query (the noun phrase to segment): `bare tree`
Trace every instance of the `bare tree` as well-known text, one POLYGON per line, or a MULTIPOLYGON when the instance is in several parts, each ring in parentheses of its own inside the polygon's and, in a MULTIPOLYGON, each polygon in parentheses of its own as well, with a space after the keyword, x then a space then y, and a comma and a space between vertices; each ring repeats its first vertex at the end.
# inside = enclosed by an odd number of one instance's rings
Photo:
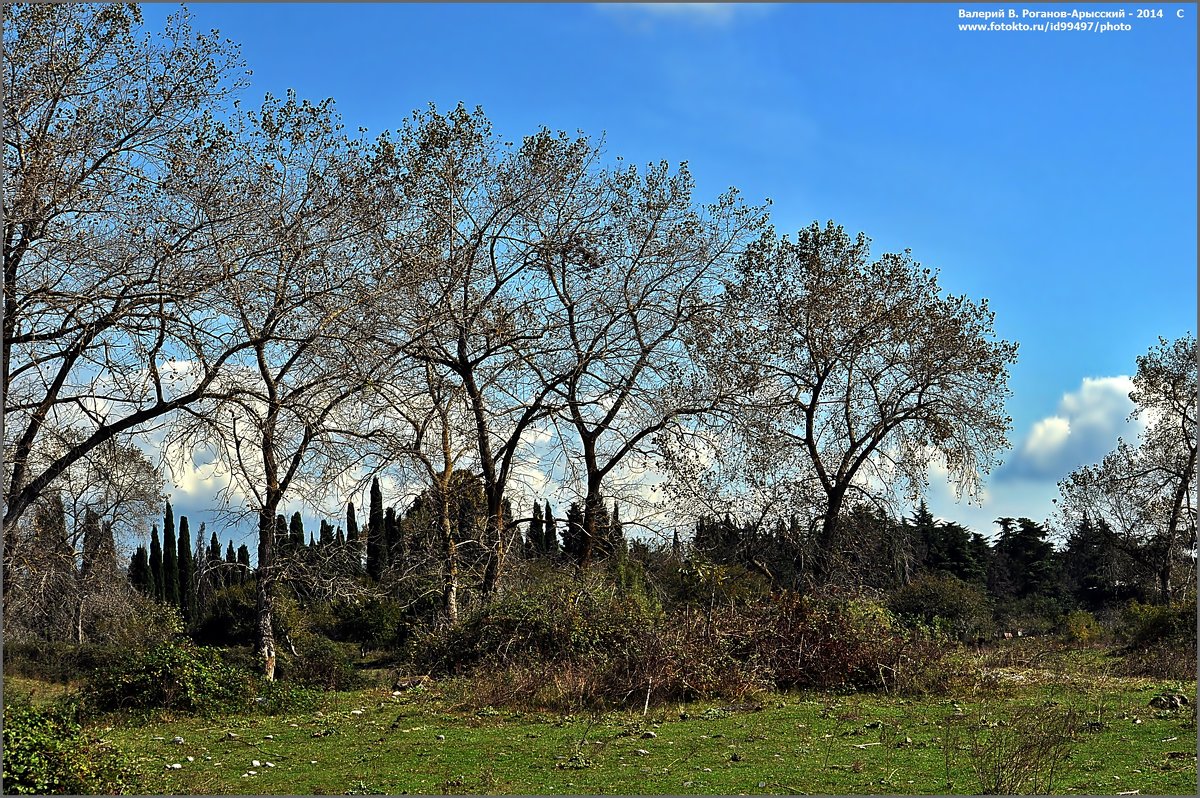
POLYGON ((701 381, 692 356, 696 340, 721 321, 719 301, 733 260, 766 222, 762 209, 744 205, 733 190, 703 209, 693 204, 693 182, 685 165, 673 174, 665 162, 640 172, 633 167, 601 175, 594 214, 583 214, 568 236, 542 246, 539 264, 552 291, 548 310, 555 330, 553 354, 544 359, 542 373, 565 375, 544 380, 559 400, 559 417, 575 437, 564 445, 577 450, 582 463, 584 514, 581 564, 590 562, 597 534, 596 523, 603 502, 604 482, 636 456, 648 454, 663 432, 684 419, 706 413, 717 404, 716 383, 701 381))
POLYGON ((196 238, 206 224, 177 186, 219 141, 221 129, 207 118, 239 85, 231 77, 239 65, 237 50, 215 35, 193 35, 184 12, 173 16, 162 36, 138 40, 135 30, 142 20, 135 5, 5 5, 4 50, 6 81, 2 381, 6 473, 4 527, 6 556, 10 553, 17 520, 67 468, 107 442, 139 429, 204 396, 222 363, 237 346, 202 329, 207 316, 200 296, 222 279, 196 251, 196 238))
POLYGON ((328 102, 315 106, 291 96, 282 101, 268 97, 260 112, 248 114, 229 154, 221 192, 207 196, 213 216, 232 206, 245 209, 235 223, 212 228, 204 244, 209 255, 226 271, 224 312, 216 322, 251 344, 221 378, 224 400, 188 408, 191 422, 177 429, 170 444, 210 440, 225 459, 232 481, 227 501, 239 490, 258 521, 258 649, 266 677, 274 678, 275 645, 272 627, 273 590, 279 576, 275 548, 275 519, 288 492, 302 487, 308 501, 354 460, 355 443, 372 435, 371 415, 353 401, 371 382, 382 357, 375 345, 382 290, 366 267, 360 246, 374 220, 366 210, 371 164, 362 142, 346 140, 328 102))
POLYGON ((547 403, 557 377, 534 373, 527 364, 536 360, 547 343, 546 285, 532 266, 537 248, 579 220, 576 210, 590 199, 589 171, 598 154, 588 141, 542 131, 512 149, 496 139, 481 111, 471 113, 460 107, 445 116, 433 111, 415 115, 403 132, 393 171, 397 200, 416 211, 411 234, 392 257, 423 277, 416 290, 405 296, 404 349, 412 358, 431 364, 461 388, 468 404, 488 508, 485 535, 491 554, 483 582, 484 593, 494 592, 504 567, 510 524, 504 513, 505 492, 532 426, 549 413, 547 403))
POLYGON ((414 464, 422 481, 429 485, 441 554, 442 604, 446 622, 451 625, 458 623, 460 579, 459 531, 454 524, 457 477, 464 472, 463 466, 474 464, 477 448, 471 434, 471 412, 462 385, 449 379, 429 362, 417 362, 404 377, 393 378, 383 393, 397 419, 399 428, 394 434, 399 440, 391 452, 404 462, 414 464), (414 383, 407 391, 402 389, 406 378, 414 383))
MULTIPOLYGON (((1189 561, 1194 569, 1196 547, 1197 373, 1197 348, 1195 336, 1189 334, 1173 341, 1163 339, 1138 359, 1131 400, 1137 405, 1130 418, 1144 417, 1148 422, 1136 445, 1123 440, 1100 463, 1079 468, 1059 483, 1062 500, 1059 511, 1070 528, 1086 519, 1111 528, 1122 551, 1155 574, 1159 599, 1164 603, 1170 602, 1180 581, 1177 566, 1189 561)), ((1194 572, 1185 583, 1194 582, 1194 572)))
POLYGON ((973 495, 1005 447, 1011 422, 1004 410, 1009 365, 1015 361, 1017 345, 994 338, 993 316, 985 303, 942 293, 935 273, 913 261, 908 251, 871 260, 866 236, 851 238, 831 221, 824 229, 817 223, 798 233, 795 242, 767 235, 742 258, 723 326, 707 345, 708 357, 744 389, 724 405, 718 439, 737 448, 749 489, 778 499, 781 484, 793 508, 814 507, 815 577, 827 577, 840 546, 839 521, 851 502, 879 503, 898 487, 920 495, 931 463, 941 460, 959 490, 973 495))

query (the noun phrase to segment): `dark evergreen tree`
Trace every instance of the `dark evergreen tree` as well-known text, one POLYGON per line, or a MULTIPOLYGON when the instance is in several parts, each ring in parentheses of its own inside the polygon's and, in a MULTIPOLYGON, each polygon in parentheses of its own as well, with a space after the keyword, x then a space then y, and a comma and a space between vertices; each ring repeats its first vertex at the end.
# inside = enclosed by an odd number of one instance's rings
POLYGON ((535 502, 532 512, 532 517, 527 529, 525 551, 527 557, 531 558, 544 555, 545 535, 543 515, 540 502, 535 502))
POLYGON ((605 558, 613 555, 611 531, 611 519, 603 499, 596 504, 594 525, 595 535, 593 551, 598 558, 605 558))
POLYGON ((150 571, 151 597, 161 601, 165 600, 165 590, 164 585, 162 548, 160 543, 157 525, 153 525, 149 553, 149 565, 150 571))
POLYGON ((341 526, 338 526, 335 533, 334 544, 339 549, 345 546, 347 541, 346 540, 341 526))
POLYGON ((1065 588, 1081 607, 1093 612, 1133 598, 1145 600, 1146 596, 1137 589, 1138 579, 1131 572, 1131 563, 1119 548, 1117 539, 1106 521, 1094 525, 1086 515, 1069 534, 1062 557, 1065 588))
POLYGON ((238 578, 239 583, 245 583, 249 577, 250 569, 250 558, 249 551, 246 545, 242 543, 237 550, 238 578))
POLYGON ((362 571, 362 551, 364 551, 364 541, 359 530, 359 520, 354 514, 354 502, 346 504, 346 544, 350 551, 350 563, 356 575, 362 571))
POLYGON ((181 516, 179 523, 178 542, 178 583, 179 606, 185 622, 190 621, 194 616, 196 597, 193 556, 190 537, 189 522, 187 516, 181 516))
POLYGON ((81 579, 86 580, 96 571, 99 564, 102 531, 100 518, 89 506, 85 511, 82 527, 82 552, 80 572, 81 579))
POLYGON ((320 525, 320 530, 319 545, 323 548, 333 544, 334 542, 334 537, 332 524, 328 521, 323 519, 320 525))
POLYGON ((128 572, 130 584, 143 595, 153 596, 150 573, 148 552, 145 546, 139 545, 132 556, 128 572))
MULTIPOLYGON (((218 537, 213 531, 210 535, 209 543, 205 551, 205 558, 204 573, 207 584, 206 589, 209 594, 222 587, 223 570, 222 565, 222 553, 218 537)), ((198 546, 201 538, 198 534, 198 546)))
POLYGON ((221 583, 223 586, 228 587, 241 582, 240 578, 236 552, 235 551, 231 539, 227 544, 224 561, 221 572, 222 576, 221 583))
POLYGON ((584 512, 577 502, 572 502, 568 509, 566 517, 566 528, 563 535, 563 550, 566 555, 580 563, 584 554, 584 531, 583 527, 584 519, 584 512))
POLYGON ((1059 592, 1058 565, 1051 545, 1047 539, 1047 530, 1039 524, 1027 518, 1014 519, 1005 517, 996 520, 1002 529, 994 545, 988 577, 988 590, 1000 599, 1020 599, 1036 595, 1053 596, 1059 592))
POLYGON ((556 522, 549 501, 545 503, 544 523, 544 540, 542 550, 547 556, 556 557, 559 552, 559 543, 556 528, 556 522))
POLYGON ((366 561, 366 568, 368 576, 375 581, 379 581, 388 564, 387 554, 388 554, 382 495, 378 477, 372 480, 370 495, 369 523, 367 531, 366 561))
POLYGON ((180 602, 179 585, 178 548, 175 533, 175 526, 172 508, 168 500, 164 520, 163 559, 163 582, 164 588, 163 597, 165 602, 172 606, 179 606, 180 602))
POLYGON ((282 514, 276 515, 275 530, 275 536, 276 554, 280 558, 291 554, 291 541, 287 518, 282 514))
POLYGON ((384 536, 388 553, 388 562, 401 568, 406 556, 401 522, 396 513, 394 507, 387 507, 384 516, 384 536))
POLYGON ((624 528, 619 516, 619 507, 616 501, 614 501, 613 508, 609 523, 609 536, 612 549, 617 552, 623 554, 627 551, 627 542, 625 536, 624 528))
POLYGON ((289 551, 298 556, 302 550, 306 545, 303 520, 299 512, 295 512, 291 518, 289 526, 289 551))

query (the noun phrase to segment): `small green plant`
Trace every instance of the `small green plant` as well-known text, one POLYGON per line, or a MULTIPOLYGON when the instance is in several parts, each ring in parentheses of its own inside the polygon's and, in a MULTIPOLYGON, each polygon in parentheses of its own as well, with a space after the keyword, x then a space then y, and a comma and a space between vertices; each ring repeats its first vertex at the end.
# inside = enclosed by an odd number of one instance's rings
POLYGON ((94 738, 83 731, 79 718, 79 706, 69 698, 49 705, 35 706, 19 697, 6 696, 4 710, 3 749, 3 786, 7 794, 99 794, 129 792, 134 785, 133 769, 123 753, 111 745, 94 738))

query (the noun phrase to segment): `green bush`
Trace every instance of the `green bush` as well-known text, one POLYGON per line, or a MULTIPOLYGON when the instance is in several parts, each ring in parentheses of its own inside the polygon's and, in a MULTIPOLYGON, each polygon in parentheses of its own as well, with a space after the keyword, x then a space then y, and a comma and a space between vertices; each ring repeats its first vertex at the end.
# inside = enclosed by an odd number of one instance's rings
POLYGON ((193 637, 199 642, 206 645, 235 646, 249 645, 253 643, 257 629, 255 583, 250 582, 219 589, 205 607, 202 616, 193 627, 193 637))
POLYGON ((3 784, 6 794, 114 794, 131 791, 134 784, 133 770, 125 756, 111 745, 84 733, 79 720, 78 706, 68 700, 37 707, 18 697, 6 696, 3 715, 3 784))
POLYGON ((307 635, 299 642, 299 655, 288 661, 284 678, 295 683, 325 690, 352 690, 362 685, 363 680, 342 646, 324 637, 317 635, 307 635))
POLYGON ((165 709, 188 713, 211 714, 245 707, 248 703, 253 679, 250 674, 225 665, 215 651, 199 647, 189 641, 165 643, 143 651, 130 652, 115 663, 91 674, 85 694, 89 707, 99 711, 165 709))
POLYGON ((849 689, 914 689, 919 687, 919 673, 935 665, 942 652, 938 644, 903 630, 898 619, 884 606, 872 600, 810 597, 786 592, 755 608, 748 654, 764 664, 778 688, 849 689))
POLYGON ((998 605, 995 612, 996 622, 1002 631, 1012 631, 1021 630, 1027 635, 1034 636, 1052 634, 1060 627, 1066 613, 1061 601, 1055 597, 1040 595, 1034 595, 1005 602, 998 605))
POLYGON ((407 627, 405 613, 402 607, 394 601, 386 599, 372 599, 367 601, 341 602, 333 606, 335 638, 358 643, 365 649, 375 650, 391 648, 402 644, 407 634, 407 627))
POLYGON ((1189 645, 1194 650, 1196 646, 1197 609, 1194 596, 1189 600, 1175 602, 1169 605, 1150 605, 1134 601, 1125 606, 1123 613, 1123 623, 1125 635, 1131 647, 1142 648, 1165 640, 1189 645))
POLYGON ((1197 611, 1194 594, 1169 605, 1150 605, 1132 602, 1124 608, 1122 615, 1122 632, 1127 641, 1122 660, 1117 669, 1121 674, 1178 679, 1194 679, 1197 665, 1197 611))
POLYGON ((1094 615, 1086 611, 1079 610, 1066 614, 1063 623, 1064 635, 1071 642, 1084 644, 1096 642, 1102 637, 1103 630, 1094 615))
POLYGON ((4 669, 6 674, 23 676, 44 681, 67 684, 85 677, 93 671, 109 666, 123 656, 125 649, 106 645, 82 644, 60 641, 7 643, 4 648, 4 669))
POLYGON ((322 691, 290 682, 262 680, 258 682, 258 694, 254 700, 254 711, 273 716, 312 712, 321 705, 322 691))
POLYGON ((947 574, 929 574, 920 577, 893 592, 887 602, 888 608, 896 615, 923 623, 932 628, 944 630, 960 640, 971 641, 990 637, 992 632, 992 612, 984 589, 947 574))
POLYGON ((559 576, 526 590, 515 590, 471 613, 454 627, 436 632, 410 644, 409 651, 418 669, 432 673, 461 673, 483 662, 495 664, 532 658, 550 662, 577 660, 602 661, 617 652, 634 651, 646 627, 654 623, 638 602, 621 599, 613 586, 596 580, 581 584, 559 576))

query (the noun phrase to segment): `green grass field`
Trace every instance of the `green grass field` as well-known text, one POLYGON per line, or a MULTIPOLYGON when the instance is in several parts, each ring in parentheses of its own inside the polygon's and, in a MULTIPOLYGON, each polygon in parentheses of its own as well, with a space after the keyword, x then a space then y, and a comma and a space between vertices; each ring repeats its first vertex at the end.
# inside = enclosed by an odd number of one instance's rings
POLYGON ((978 794, 985 786, 974 766, 1017 767, 1023 730, 1007 721, 1026 707, 1033 718, 1053 718, 1070 709, 1077 711, 1079 730, 1053 774, 1052 792, 1084 794, 1194 794, 1197 786, 1195 711, 1157 711, 1148 701, 1164 688, 1195 695, 1195 685, 1109 677, 1073 678, 1029 670, 997 671, 997 685, 957 700, 944 697, 905 698, 882 695, 770 694, 746 705, 697 704, 593 715, 567 716, 472 707, 465 683, 437 684, 396 695, 382 688, 328 695, 319 709, 287 716, 242 715, 214 718, 156 716, 149 721, 105 721, 92 730, 131 754, 147 793, 238 794, 488 793, 745 794, 816 793, 978 794))

